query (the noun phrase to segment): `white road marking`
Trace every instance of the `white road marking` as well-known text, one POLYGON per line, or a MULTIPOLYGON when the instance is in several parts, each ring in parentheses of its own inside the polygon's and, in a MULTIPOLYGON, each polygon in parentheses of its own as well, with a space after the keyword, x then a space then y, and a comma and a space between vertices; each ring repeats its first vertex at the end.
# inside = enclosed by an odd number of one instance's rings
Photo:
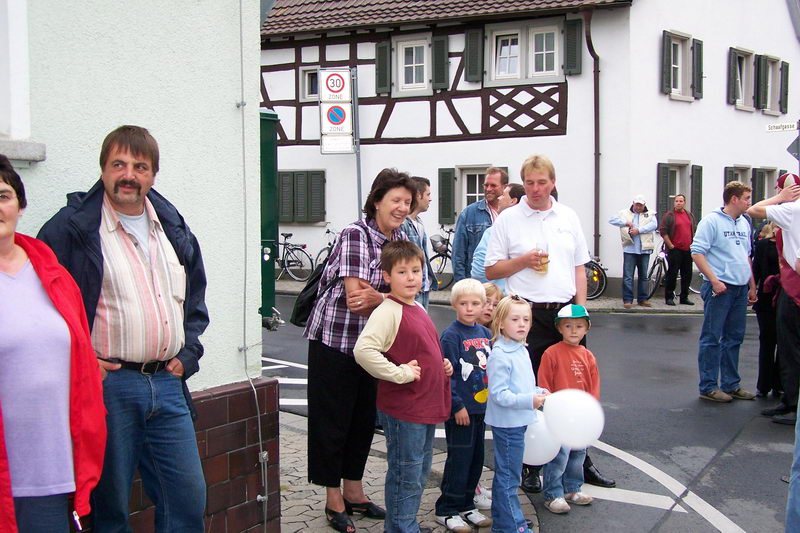
POLYGON ((276 369, 287 368, 287 365, 277 364, 279 365, 266 366, 262 366, 262 371, 265 370, 271 370, 276 369))
POLYGON ((281 384, 290 385, 307 385, 309 381, 305 378, 295 378, 281 377, 277 377, 277 381, 281 384))
POLYGON ((281 364, 287 366, 304 369, 308 370, 308 366, 302 364, 289 361, 282 360, 266 357, 261 357, 262 361, 264 361, 281 364))
POLYGON ((583 484, 581 491, 597 499, 613 501, 657 508, 685 513, 688 513, 682 506, 678 505, 674 499, 668 496, 616 488, 606 488, 583 484))
POLYGON ((278 403, 282 406, 307 406, 308 404, 307 399, 300 399, 281 398, 278 403))

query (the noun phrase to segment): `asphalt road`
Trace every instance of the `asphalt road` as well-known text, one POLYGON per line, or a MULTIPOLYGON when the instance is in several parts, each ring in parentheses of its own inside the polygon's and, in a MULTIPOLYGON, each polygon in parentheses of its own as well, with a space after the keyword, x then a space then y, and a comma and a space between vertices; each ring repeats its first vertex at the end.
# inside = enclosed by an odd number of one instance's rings
MULTIPOLYGON (((590 449, 590 454, 603 473, 617 479, 617 489, 601 490, 585 486, 597 499, 591 507, 574 509, 567 515, 552 515, 542 506, 542 495, 531 496, 538 511, 542 532, 636 531, 690 532, 723 531, 782 532, 788 485, 779 480, 790 469, 794 435, 792 427, 778 425, 758 415, 761 409, 772 404, 773 400, 737 401, 730 404, 714 404, 697 399, 696 345, 703 316, 643 313, 593 314, 588 344, 598 360, 602 382, 602 402, 606 417, 605 429, 596 448, 590 449)), ((281 409, 305 415, 306 344, 300 329, 288 324, 276 332, 264 332, 264 375, 281 377, 281 409)), ((743 387, 754 391, 757 368, 757 325, 754 317, 750 317, 739 364, 743 387)), ((430 315, 440 330, 452 321, 455 315, 448 307, 432 306, 430 315)), ((293 297, 279 295, 277 308, 288 317, 293 297)), ((487 465, 492 465, 490 440, 487 444, 487 465)))

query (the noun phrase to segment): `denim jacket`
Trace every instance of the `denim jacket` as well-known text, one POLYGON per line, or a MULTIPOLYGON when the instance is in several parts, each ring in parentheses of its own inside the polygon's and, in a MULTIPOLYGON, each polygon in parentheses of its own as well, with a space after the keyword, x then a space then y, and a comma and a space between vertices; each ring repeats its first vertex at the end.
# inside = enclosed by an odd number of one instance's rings
POLYGON ((453 244, 453 254, 452 258, 454 279, 456 281, 469 277, 475 248, 479 243, 485 230, 492 225, 492 219, 490 211, 484 198, 477 202, 470 205, 461 212, 457 221, 453 244))

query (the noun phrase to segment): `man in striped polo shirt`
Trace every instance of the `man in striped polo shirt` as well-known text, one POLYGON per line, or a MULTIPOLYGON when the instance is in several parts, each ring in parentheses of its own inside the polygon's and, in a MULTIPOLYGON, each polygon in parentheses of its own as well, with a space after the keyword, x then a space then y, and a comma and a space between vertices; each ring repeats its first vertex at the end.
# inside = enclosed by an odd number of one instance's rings
POLYGON ((192 422, 191 402, 185 380, 198 370, 203 347, 199 340, 209 321, 204 299, 206 280, 199 244, 175 207, 152 188, 159 166, 158 144, 145 128, 123 125, 106 136, 100 154, 101 179, 88 192, 68 194, 68 204, 43 226, 38 238, 49 244, 81 289, 95 351, 104 377, 104 398, 107 411, 108 440, 102 477, 92 496, 94 528, 98 533, 128 531, 128 502, 135 469, 140 472, 145 491, 156 505, 156 531, 204 531, 205 484, 192 422))

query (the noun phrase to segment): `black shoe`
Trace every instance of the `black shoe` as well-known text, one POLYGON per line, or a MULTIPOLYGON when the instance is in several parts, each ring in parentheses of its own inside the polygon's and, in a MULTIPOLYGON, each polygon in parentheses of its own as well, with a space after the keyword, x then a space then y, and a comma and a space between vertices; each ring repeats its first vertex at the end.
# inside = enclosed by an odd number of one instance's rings
POLYGON ((325 515, 330 526, 341 533, 355 533, 356 531, 355 527, 352 521, 349 517, 347 513, 343 511, 341 512, 334 511, 326 507, 325 510, 325 515))
POLYGON ((584 482, 592 485, 609 488, 612 488, 616 486, 616 482, 613 480, 603 476, 593 464, 592 466, 584 468, 584 482))
POLYGON ((368 501, 361 503, 352 503, 344 499, 346 513, 350 515, 358 512, 368 518, 379 519, 385 519, 386 515, 386 511, 382 508, 370 501, 368 501))
POLYGON ((785 403, 781 402, 770 408, 767 408, 761 411, 761 415, 768 417, 784 415, 793 411, 785 403))
POLYGON ((689 300, 688 297, 686 298, 681 298, 680 300, 680 304, 685 305, 691 305, 691 306, 695 305, 695 303, 689 300))
POLYGON ((759 390, 757 390, 756 395, 756 397, 760 398, 764 398, 770 393, 766 392, 763 392, 759 390))
POLYGON ((540 471, 540 467, 535 467, 523 466, 523 470, 522 481, 520 486, 524 492, 531 493, 540 493, 543 489, 541 480, 539 475, 540 471))
POLYGON ((792 411, 784 415, 777 415, 772 418, 772 422, 778 423, 778 424, 795 426, 797 422, 797 417, 796 412, 792 411))
POLYGON ((667 306, 674 306, 676 305, 673 299, 667 299, 665 302, 667 306))

